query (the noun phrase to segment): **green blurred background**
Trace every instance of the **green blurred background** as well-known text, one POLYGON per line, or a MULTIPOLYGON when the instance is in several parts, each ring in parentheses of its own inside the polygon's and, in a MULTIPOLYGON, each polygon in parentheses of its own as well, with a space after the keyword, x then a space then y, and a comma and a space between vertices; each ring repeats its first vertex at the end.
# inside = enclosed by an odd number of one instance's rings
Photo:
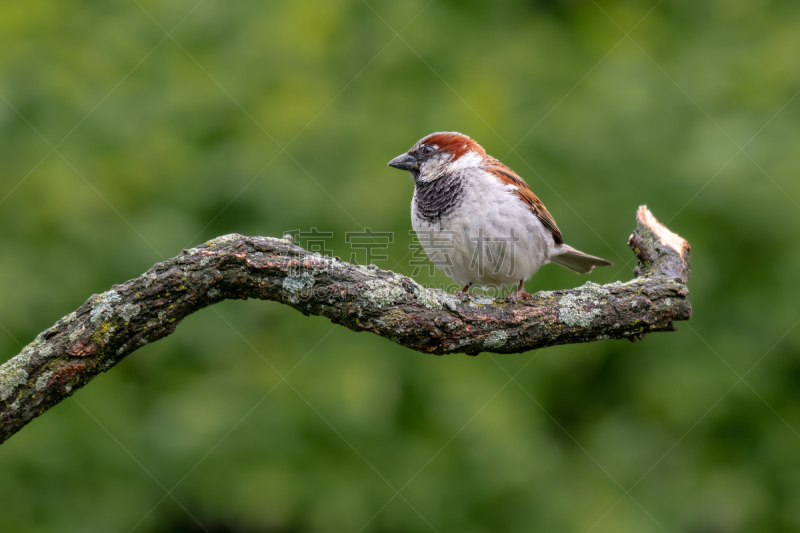
MULTIPOLYGON (((186 319, 173 336, 140 350, 0 446, 0 508, 3 532, 405 532, 731 532, 800 530, 800 327, 800 203, 800 63, 800 3, 787 0, 627 1, 537 0, 481 1, 287 0, 264 2, 2 0, 0 17, 0 361, 13 356, 38 333, 87 299, 194 245, 227 232, 276 236, 293 229, 330 231, 329 249, 346 259, 352 251, 344 233, 365 228, 396 233, 381 267, 411 274, 409 203, 414 186, 408 176, 384 165, 428 132, 464 131, 522 175, 552 212, 570 245, 616 262, 586 278, 549 265, 526 284, 529 291, 632 278, 633 256, 625 245, 640 203, 692 244, 694 318, 675 333, 650 335, 642 342, 607 341, 507 356, 426 356, 267 301, 227 302, 186 319)), ((424 270, 415 277, 421 283, 447 283, 424 270)))

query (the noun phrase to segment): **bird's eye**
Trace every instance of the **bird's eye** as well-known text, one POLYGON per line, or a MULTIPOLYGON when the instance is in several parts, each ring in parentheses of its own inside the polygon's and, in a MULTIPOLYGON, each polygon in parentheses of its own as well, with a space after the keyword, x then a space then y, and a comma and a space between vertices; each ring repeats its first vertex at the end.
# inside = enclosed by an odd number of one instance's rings
POLYGON ((428 155, 429 155, 434 152, 434 150, 432 146, 427 145, 423 147, 422 152, 423 154, 428 155))

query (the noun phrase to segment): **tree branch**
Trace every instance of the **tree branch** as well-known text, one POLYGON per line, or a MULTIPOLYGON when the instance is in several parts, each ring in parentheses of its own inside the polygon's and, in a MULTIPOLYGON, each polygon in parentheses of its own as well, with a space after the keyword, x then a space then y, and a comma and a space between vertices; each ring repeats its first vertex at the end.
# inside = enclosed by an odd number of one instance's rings
POLYGON ((302 249, 287 239, 225 235, 150 268, 145 274, 88 299, 79 309, 63 318, 0 368, 0 443, 6 440, 23 426, 140 347, 170 335, 185 316, 226 299, 256 298, 281 302, 307 315, 320 315, 355 331, 370 331, 415 350, 439 355, 459 352, 474 355, 480 352, 513 353, 553 345, 625 338, 642 338, 646 332, 674 331, 673 321, 690 319, 691 311, 686 284, 689 276, 689 243, 662 226, 643 205, 637 213, 637 228, 628 241, 639 260, 634 280, 601 285, 589 282, 576 289, 537 293, 532 300, 512 304, 505 300, 473 295, 457 296, 420 286, 413 279, 375 267, 354 265, 302 249))

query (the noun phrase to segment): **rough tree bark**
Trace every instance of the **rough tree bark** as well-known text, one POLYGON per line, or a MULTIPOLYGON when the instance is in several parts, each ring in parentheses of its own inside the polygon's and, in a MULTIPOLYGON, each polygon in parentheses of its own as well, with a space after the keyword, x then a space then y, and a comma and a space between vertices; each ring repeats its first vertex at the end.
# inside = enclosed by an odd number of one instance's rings
POLYGON ((692 309, 688 301, 689 245, 685 240, 663 227, 643 205, 637 213, 637 227, 628 242, 639 259, 634 280, 601 285, 589 282, 575 289, 536 293, 534 299, 512 304, 506 300, 474 295, 460 296, 422 287, 412 279, 377 267, 355 265, 305 250, 284 239, 230 235, 222 236, 156 265, 141 276, 88 299, 80 308, 61 319, 0 368, 0 443, 5 441, 32 420, 140 347, 171 334, 183 318, 203 308, 228 299, 256 298, 284 303, 307 315, 320 315, 356 331, 370 331, 415 350, 439 355, 460 352, 474 355, 480 352, 513 353, 553 345, 609 339, 640 338, 647 332, 674 331, 673 321, 690 319, 692 309))

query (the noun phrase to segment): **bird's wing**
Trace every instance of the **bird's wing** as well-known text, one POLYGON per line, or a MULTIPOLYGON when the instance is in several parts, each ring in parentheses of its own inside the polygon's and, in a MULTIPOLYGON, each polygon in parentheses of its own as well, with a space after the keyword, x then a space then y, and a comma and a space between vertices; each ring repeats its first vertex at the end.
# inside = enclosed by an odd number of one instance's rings
POLYGON ((562 235, 553 218, 539 198, 534 194, 522 178, 498 160, 492 158, 484 167, 484 169, 510 188, 513 193, 528 206, 531 211, 552 233, 554 238, 555 244, 563 244, 562 235))

